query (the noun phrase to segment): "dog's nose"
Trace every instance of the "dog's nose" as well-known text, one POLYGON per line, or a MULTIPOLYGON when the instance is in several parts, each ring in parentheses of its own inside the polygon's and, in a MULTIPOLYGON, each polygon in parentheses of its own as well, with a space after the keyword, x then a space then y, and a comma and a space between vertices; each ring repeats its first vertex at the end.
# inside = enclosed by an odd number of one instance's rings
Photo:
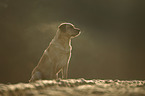
POLYGON ((80 32, 80 29, 76 28, 77 31, 80 32))

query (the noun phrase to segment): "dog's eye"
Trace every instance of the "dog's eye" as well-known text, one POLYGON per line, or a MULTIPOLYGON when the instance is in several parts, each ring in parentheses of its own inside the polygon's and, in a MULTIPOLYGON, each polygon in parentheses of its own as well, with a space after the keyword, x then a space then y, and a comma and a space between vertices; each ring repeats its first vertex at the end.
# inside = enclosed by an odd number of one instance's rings
POLYGON ((72 26, 69 27, 72 29, 74 29, 74 27, 72 26))

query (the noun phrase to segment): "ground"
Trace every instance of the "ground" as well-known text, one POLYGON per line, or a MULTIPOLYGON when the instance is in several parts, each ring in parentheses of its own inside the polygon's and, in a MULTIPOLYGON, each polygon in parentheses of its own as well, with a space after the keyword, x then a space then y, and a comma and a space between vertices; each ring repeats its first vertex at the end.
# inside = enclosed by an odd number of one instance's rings
POLYGON ((82 78, 80 79, 69 79, 65 80, 61 79, 55 80, 42 80, 31 83, 27 83, 9 84, 0 84, 0 96, 145 96, 145 81, 137 80, 129 80, 131 81, 123 80, 102 80, 100 79, 86 80, 82 78))

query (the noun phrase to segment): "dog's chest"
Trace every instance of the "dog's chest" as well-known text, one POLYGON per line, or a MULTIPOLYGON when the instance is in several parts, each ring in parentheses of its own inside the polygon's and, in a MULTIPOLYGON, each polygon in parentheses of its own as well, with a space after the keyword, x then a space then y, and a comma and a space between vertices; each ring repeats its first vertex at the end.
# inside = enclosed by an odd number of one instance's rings
POLYGON ((60 46, 51 46, 49 49, 49 53, 48 54, 52 62, 55 62, 56 65, 59 65, 57 64, 61 65, 65 64, 69 61, 71 53, 71 48, 70 47, 66 48, 64 48, 60 46))
POLYGON ((57 58, 58 63, 57 61, 57 63, 62 64, 67 63, 71 54, 71 50, 68 49, 68 50, 61 49, 57 49, 56 52, 56 54, 55 54, 57 58))

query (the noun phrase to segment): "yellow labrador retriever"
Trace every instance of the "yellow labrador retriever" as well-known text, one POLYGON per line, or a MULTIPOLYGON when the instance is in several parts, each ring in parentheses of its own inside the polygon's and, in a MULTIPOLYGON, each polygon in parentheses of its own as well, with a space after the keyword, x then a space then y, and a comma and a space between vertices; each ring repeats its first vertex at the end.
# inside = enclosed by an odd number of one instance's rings
POLYGON ((71 39, 79 35, 80 33, 80 29, 74 27, 74 25, 70 23, 63 23, 61 24, 60 24, 56 33, 56 34, 50 43, 48 47, 44 52, 37 66, 33 69, 31 79, 30 78, 29 82, 32 82, 36 80, 49 79, 56 79, 58 78, 58 74, 61 70, 62 76, 62 78, 67 78, 68 67, 71 55, 72 46, 71 45, 71 39))

